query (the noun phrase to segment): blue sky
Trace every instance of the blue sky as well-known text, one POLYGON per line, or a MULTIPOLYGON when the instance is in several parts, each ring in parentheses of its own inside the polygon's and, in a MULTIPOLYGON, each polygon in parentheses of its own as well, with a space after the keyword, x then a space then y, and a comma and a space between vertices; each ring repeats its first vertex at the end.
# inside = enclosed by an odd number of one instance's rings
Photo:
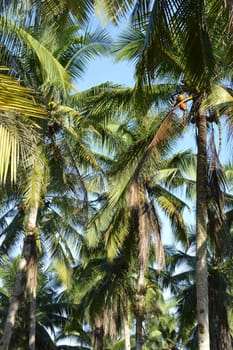
MULTIPOLYGON (((109 55, 95 58, 87 64, 87 69, 85 73, 82 78, 76 84, 78 90, 81 91, 108 81, 126 86, 134 86, 134 67, 132 63, 126 61, 122 61, 118 63, 114 63, 114 58, 109 55)), ((93 32, 98 28, 105 29, 114 40, 117 38, 117 37, 126 26, 126 20, 122 20, 121 24, 118 27, 114 26, 107 22, 105 18, 102 18, 100 21, 94 14, 88 26, 88 31, 93 32)))
POLYGON ((111 57, 100 57, 88 63, 86 72, 82 79, 81 79, 76 83, 78 91, 81 91, 108 81, 115 83, 120 84, 127 86, 134 86, 134 69, 133 65, 128 62, 124 61, 118 63, 114 63, 114 59, 111 57))

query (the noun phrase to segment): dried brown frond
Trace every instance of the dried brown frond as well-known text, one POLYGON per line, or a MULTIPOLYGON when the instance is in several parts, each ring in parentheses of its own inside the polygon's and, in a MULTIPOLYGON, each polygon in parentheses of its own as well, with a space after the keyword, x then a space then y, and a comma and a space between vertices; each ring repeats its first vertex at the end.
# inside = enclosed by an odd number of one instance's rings
POLYGON ((139 260, 140 268, 143 269, 147 269, 148 265, 149 252, 150 248, 150 246, 151 224, 148 217, 148 206, 146 202, 142 202, 144 203, 140 203, 139 212, 139 260))
POLYGON ((209 155, 208 178, 208 220, 209 234, 217 257, 222 256, 226 250, 229 243, 230 234, 226 223, 225 208, 225 197, 224 199, 225 185, 226 181, 224 171, 219 158, 216 148, 214 136, 214 132, 212 131, 209 148, 209 155))
POLYGON ((144 153, 144 154, 137 166, 136 171, 135 169, 134 179, 137 179, 139 175, 141 169, 156 147, 160 147, 166 143, 174 130, 175 125, 172 121, 176 116, 172 110, 166 117, 160 126, 153 138, 151 142, 144 153))
POLYGON ((104 334, 111 339, 115 337, 120 333, 122 321, 121 318, 121 312, 119 312, 120 303, 120 299, 118 295, 116 295, 111 297, 111 301, 108 304, 104 310, 103 315, 103 320, 104 334))
POLYGON ((158 214, 153 204, 151 202, 150 204, 150 208, 149 213, 150 219, 153 229, 154 235, 155 233, 155 252, 156 262, 158 266, 164 269, 165 269, 165 255, 162 241, 161 234, 161 228, 158 214))
POLYGON ((138 207, 139 199, 139 190, 138 185, 136 181, 137 180, 133 180, 133 181, 130 187, 130 208, 135 209, 139 208, 138 207))

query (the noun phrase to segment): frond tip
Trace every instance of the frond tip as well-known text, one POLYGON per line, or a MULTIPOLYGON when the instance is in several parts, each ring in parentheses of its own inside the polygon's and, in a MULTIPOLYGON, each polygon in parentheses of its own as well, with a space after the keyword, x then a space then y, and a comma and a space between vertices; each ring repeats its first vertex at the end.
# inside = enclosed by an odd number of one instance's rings
POLYGON ((2 125, 0 125, 0 153, 1 157, 0 168, 0 181, 1 183, 5 183, 9 166, 10 164, 11 166, 11 182, 15 181, 16 177, 16 169, 18 161, 19 155, 19 144, 15 136, 11 134, 9 130, 2 125))
POLYGON ((20 85, 19 81, 11 77, 4 73, 1 73, 8 70, 8 68, 0 66, 0 179, 0 183, 4 184, 6 180, 9 168, 11 175, 11 182, 15 182, 16 178, 16 171, 20 157, 24 155, 32 154, 36 139, 36 132, 32 127, 36 125, 30 118, 38 118, 43 119, 47 117, 46 111, 35 102, 35 93, 33 90, 20 85), (29 121, 30 123, 24 124, 23 121, 29 121))

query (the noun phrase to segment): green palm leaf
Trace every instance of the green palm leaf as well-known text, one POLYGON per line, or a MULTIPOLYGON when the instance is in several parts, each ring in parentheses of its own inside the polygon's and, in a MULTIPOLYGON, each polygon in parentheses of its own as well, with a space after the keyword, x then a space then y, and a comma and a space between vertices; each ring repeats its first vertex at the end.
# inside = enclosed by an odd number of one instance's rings
MULTIPOLYGON (((1 155, 0 170, 0 182, 5 183, 9 168, 11 173, 11 181, 16 181, 16 171, 20 158, 24 156, 32 155, 35 150, 35 144, 38 137, 35 129, 33 126, 37 127, 37 125, 34 118, 38 118, 43 119, 47 117, 46 111, 36 102, 34 91, 30 89, 20 85, 18 81, 5 74, 1 73, 0 76, 0 109, 2 112, 0 116, 0 151, 1 155), (30 122, 30 124, 26 124, 22 122, 30 122)), ((1 71, 8 70, 4 67, 0 67, 1 71)))
MULTIPOLYGON (((61 64, 57 60, 52 53, 49 48, 44 45, 43 41, 38 40, 34 37, 32 35, 28 29, 24 29, 24 26, 19 26, 12 21, 10 16, 8 19, 1 16, 0 19, 0 23, 6 35, 7 34, 16 36, 21 44, 26 46, 28 49, 33 51, 37 57, 40 63, 41 72, 43 77, 44 84, 53 84, 60 87, 65 91, 66 91, 72 88, 70 76, 61 64)), ((41 39, 45 38, 47 40, 45 34, 41 39)), ((51 28, 48 28, 48 31, 51 32, 51 28)))
MULTIPOLYGON (((16 115, 23 117, 46 118, 47 114, 45 110, 41 107, 39 105, 36 101, 36 95, 34 91, 21 85, 19 81, 11 77, 6 74, 0 73, 0 111, 7 112, 11 112, 16 115)), ((0 71, 6 71, 10 69, 4 67, 0 67, 0 71)))

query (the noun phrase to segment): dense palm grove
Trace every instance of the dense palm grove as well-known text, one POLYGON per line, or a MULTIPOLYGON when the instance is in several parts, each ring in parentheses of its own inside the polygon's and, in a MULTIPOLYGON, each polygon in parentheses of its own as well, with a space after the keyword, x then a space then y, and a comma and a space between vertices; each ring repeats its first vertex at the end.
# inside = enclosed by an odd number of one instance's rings
POLYGON ((56 349, 131 350, 170 349, 231 350, 233 342, 233 289, 232 266, 233 239, 232 150, 233 113, 232 66, 233 9, 231 0, 146 0, 123 1, 105 0, 73 0, 69 1, 47 0, 6 1, 0 3, 0 58, 0 179, 1 183, 0 246, 0 350, 52 350, 56 349), (127 87, 106 82, 79 93, 79 79, 84 76, 89 61, 109 53, 118 61, 126 60, 135 66, 135 86, 127 87), (107 29, 89 28, 94 15, 119 27, 119 35, 113 39, 107 29), (193 148, 187 149, 182 139, 188 136, 193 148))

